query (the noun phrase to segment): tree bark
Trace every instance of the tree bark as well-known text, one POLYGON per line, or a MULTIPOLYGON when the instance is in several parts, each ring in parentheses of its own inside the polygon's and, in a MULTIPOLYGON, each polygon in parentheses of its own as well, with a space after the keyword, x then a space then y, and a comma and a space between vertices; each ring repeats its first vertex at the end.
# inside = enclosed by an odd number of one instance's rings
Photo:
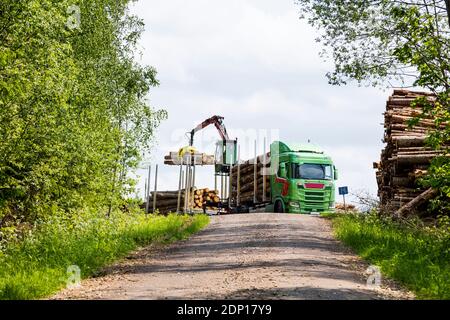
POLYGON ((447 14, 448 16, 448 22, 450 28, 450 0, 445 0, 447 14))

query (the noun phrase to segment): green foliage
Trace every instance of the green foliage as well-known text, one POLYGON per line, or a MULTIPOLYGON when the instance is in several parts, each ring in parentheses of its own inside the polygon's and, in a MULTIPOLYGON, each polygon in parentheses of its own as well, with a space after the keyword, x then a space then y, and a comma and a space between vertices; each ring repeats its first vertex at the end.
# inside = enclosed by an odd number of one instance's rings
POLYGON ((109 219, 102 215, 95 213, 85 213, 83 218, 77 218, 69 219, 63 215, 54 216, 39 225, 37 229, 27 235, 22 241, 10 242, 0 255, 0 299, 32 299, 45 297, 64 287, 68 278, 67 270, 69 266, 75 265, 80 268, 82 279, 97 273, 101 268, 117 259, 125 256, 135 248, 153 243, 166 243, 185 238, 205 227, 209 222, 209 217, 202 215, 192 216, 177 215, 161 216, 145 215, 134 210, 130 213, 113 212, 109 219))
POLYGON ((418 298, 427 299, 450 299, 450 219, 446 216, 441 218, 436 226, 425 226, 419 221, 396 222, 387 217, 381 217, 375 214, 359 215, 340 215, 334 218, 333 225, 336 234, 339 239, 352 248, 363 258, 372 264, 379 266, 384 274, 399 281, 417 294, 418 298))
MULTIPOLYGON (((424 99, 418 99, 416 103, 425 106, 424 116, 430 116, 436 119, 436 127, 430 129, 429 145, 445 153, 449 154, 450 133, 450 0, 421 0, 399 1, 384 0, 378 1, 354 0, 297 0, 300 10, 310 23, 322 31, 318 41, 324 44, 324 56, 335 61, 335 70, 328 74, 330 83, 336 85, 345 84, 350 80, 375 85, 391 86, 398 81, 405 85, 423 87, 436 94, 437 100, 435 104, 431 104, 424 99)), ((425 185, 434 187, 442 191, 441 204, 448 208, 450 181, 450 157, 442 157, 435 160, 431 166, 430 175, 424 181, 425 185)))
POLYGON ((386 80, 396 79, 422 86, 445 89, 449 89, 449 36, 450 26, 444 0, 432 1, 413 0, 409 1, 395 1, 385 0, 377 1, 355 0, 296 0, 303 17, 308 19, 309 23, 318 28, 323 33, 317 40, 323 44, 325 48, 323 55, 327 58, 331 58, 335 63, 335 71, 328 74, 331 84, 344 84, 349 80, 355 80, 361 83, 369 83, 374 85, 385 84, 386 80))
POLYGON ((71 217, 89 208, 98 210, 118 206, 129 185, 127 174, 129 170, 135 167, 142 153, 151 146, 154 130, 166 116, 165 111, 153 111, 147 104, 145 97, 153 86, 157 86, 156 72, 153 68, 140 66, 134 60, 135 45, 143 29, 143 22, 128 14, 127 7, 131 0, 97 0, 79 1, 81 24, 79 28, 69 28, 67 23, 74 14, 67 10, 73 5, 74 1, 36 0, 24 1, 6 0, 0 2, 0 142, 0 238, 10 231, 6 229, 26 223, 33 223, 36 219, 62 212, 71 217))
POLYGON ((84 276, 89 276, 96 270, 140 245, 154 241, 173 240, 194 232, 207 223, 206 217, 191 218, 179 216, 159 217, 120 213, 117 208, 124 206, 124 199, 132 186, 128 173, 136 167, 142 154, 148 150, 153 142, 154 131, 166 115, 165 111, 155 111, 149 107, 145 98, 153 87, 158 85, 155 69, 137 64, 135 60, 136 44, 143 30, 143 22, 128 13, 128 5, 133 0, 87 0, 81 1, 57 0, 1 0, 0 5, 0 134, 2 138, 0 142, 0 299, 44 297, 62 287, 68 265, 79 265, 84 276))

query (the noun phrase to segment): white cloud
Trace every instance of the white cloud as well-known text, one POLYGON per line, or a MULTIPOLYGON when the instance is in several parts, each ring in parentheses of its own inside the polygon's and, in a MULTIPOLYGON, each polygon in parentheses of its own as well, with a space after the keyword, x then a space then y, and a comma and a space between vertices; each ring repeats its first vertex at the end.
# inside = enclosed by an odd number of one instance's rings
POLYGON ((155 65, 164 77, 172 76, 174 80, 183 82, 195 80, 187 75, 195 68, 206 68, 219 71, 223 68, 239 69, 249 64, 256 64, 261 68, 276 72, 317 70, 324 67, 316 53, 318 49, 314 42, 314 30, 298 19, 295 6, 289 1, 284 2, 274 1, 269 8, 278 7, 285 9, 281 12, 275 13, 266 6, 261 6, 258 2, 237 0, 227 1, 212 1, 200 0, 186 1, 178 0, 172 1, 142 0, 136 4, 134 11, 146 21, 147 29, 141 43, 147 49, 144 61, 155 65), (310 50, 313 44, 315 50, 310 50))
MULTIPOLYGON (((162 85, 151 92, 152 105, 164 107, 169 111, 169 119, 161 125, 157 138, 159 143, 152 158, 161 165, 165 153, 187 144, 186 132, 205 119, 215 114, 222 115, 231 136, 237 135, 241 142, 245 140, 243 133, 252 131, 278 129, 281 139, 296 142, 303 142, 309 139, 322 146, 334 159, 341 172, 340 184, 347 184, 353 189, 366 189, 374 193, 376 189, 375 176, 371 163, 379 158, 383 129, 380 124, 388 93, 371 88, 359 88, 355 86, 335 87, 328 85, 324 74, 331 69, 330 63, 323 63, 317 55, 320 49, 314 39, 317 35, 305 22, 298 19, 297 10, 292 0, 194 0, 184 1, 140 0, 132 10, 144 19, 147 28, 140 43, 144 50, 143 63, 157 67, 162 85)), ((219 138, 214 128, 209 128, 196 136, 197 145, 203 152, 214 153, 214 141, 219 138)), ((177 168, 161 167, 160 172, 160 189, 177 189, 177 168)), ((213 187, 212 168, 198 171, 198 185, 213 187)), ((244 154, 251 155, 253 151, 247 150, 244 154)))

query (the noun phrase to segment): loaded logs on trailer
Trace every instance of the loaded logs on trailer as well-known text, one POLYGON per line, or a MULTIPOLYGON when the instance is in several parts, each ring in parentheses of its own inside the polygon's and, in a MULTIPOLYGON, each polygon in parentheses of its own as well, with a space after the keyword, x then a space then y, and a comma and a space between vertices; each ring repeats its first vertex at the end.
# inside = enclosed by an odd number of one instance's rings
MULTIPOLYGON (((167 214, 172 212, 176 212, 179 205, 180 210, 183 210, 185 203, 185 191, 183 188, 180 195, 180 201, 179 198, 179 191, 166 191, 156 192, 156 207, 160 214, 167 214)), ((192 189, 190 199, 189 197, 190 204, 194 210, 212 210, 216 209, 219 205, 220 200, 218 195, 219 191, 206 189, 192 189)), ((149 199, 150 207, 151 208, 153 203, 153 199, 155 192, 152 192, 149 199)))
POLYGON ((419 97, 425 97, 431 104, 435 102, 435 96, 429 93, 415 92, 404 90, 396 90, 387 102, 387 108, 384 114, 385 120, 384 126, 385 130, 384 142, 386 146, 381 155, 381 161, 374 164, 374 169, 377 169, 376 175, 378 186, 378 193, 383 210, 391 213, 395 212, 397 216, 403 216, 421 208, 425 203, 437 194, 431 190, 427 190, 418 183, 418 179, 426 174, 432 159, 443 154, 438 151, 434 150, 426 145, 425 141, 429 131, 437 129, 433 118, 423 116, 423 106, 417 105, 413 107, 412 103, 419 97), (409 122, 420 116, 421 117, 417 124, 410 127, 409 122))
POLYGON ((271 198, 270 187, 270 175, 264 174, 262 173, 268 173, 270 169, 270 163, 268 160, 271 154, 267 153, 264 157, 264 155, 260 156, 255 159, 248 160, 239 164, 233 166, 231 172, 232 200, 240 203, 233 203, 233 205, 249 205, 267 202, 269 202, 271 198), (255 180, 256 182, 256 188, 255 185, 255 180))
POLYGON ((170 154, 165 156, 164 163, 166 165, 181 165, 182 160, 184 164, 188 163, 192 164, 205 166, 203 165, 214 165, 215 163, 215 159, 214 155, 209 155, 204 153, 200 153, 188 154, 183 157, 179 156, 178 152, 170 152, 170 154))

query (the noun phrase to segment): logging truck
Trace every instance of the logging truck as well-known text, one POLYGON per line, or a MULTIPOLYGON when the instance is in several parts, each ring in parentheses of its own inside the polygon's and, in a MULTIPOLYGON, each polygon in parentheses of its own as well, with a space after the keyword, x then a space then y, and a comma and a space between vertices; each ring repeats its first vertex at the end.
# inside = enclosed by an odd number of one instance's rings
POLYGON ((271 144, 270 151, 256 158, 233 166, 230 173, 231 195, 229 201, 230 209, 241 212, 256 207, 264 207, 266 212, 291 213, 300 213, 307 214, 333 211, 335 204, 335 182, 338 178, 338 171, 335 167, 331 158, 316 146, 310 144, 298 145, 293 145, 278 141, 271 144))
MULTIPOLYGON (((180 165, 179 191, 172 194, 161 194, 161 198, 167 196, 166 211, 175 210, 179 212, 182 205, 184 212, 190 212, 201 207, 205 213, 208 208, 218 208, 219 212, 230 213, 243 213, 248 212, 252 209, 263 209, 268 212, 289 213, 316 213, 332 211, 335 205, 335 182, 338 178, 338 172, 333 163, 332 159, 316 146, 310 144, 298 145, 292 145, 278 141, 271 144, 270 151, 251 160, 243 162, 237 160, 238 141, 230 139, 224 124, 224 118, 220 116, 212 116, 190 131, 189 147, 182 148, 178 153, 173 152, 165 158, 165 165, 180 165), (213 158, 203 154, 196 154, 193 148, 195 133, 213 124, 222 138, 217 144, 216 154, 213 158), (215 190, 213 195, 209 190, 197 190, 194 195, 196 165, 211 165, 215 166, 215 190), (186 168, 183 175, 183 164, 186 168), (184 190, 192 190, 186 194, 184 190)), ((156 207, 155 197, 153 199, 154 207, 156 207)))

